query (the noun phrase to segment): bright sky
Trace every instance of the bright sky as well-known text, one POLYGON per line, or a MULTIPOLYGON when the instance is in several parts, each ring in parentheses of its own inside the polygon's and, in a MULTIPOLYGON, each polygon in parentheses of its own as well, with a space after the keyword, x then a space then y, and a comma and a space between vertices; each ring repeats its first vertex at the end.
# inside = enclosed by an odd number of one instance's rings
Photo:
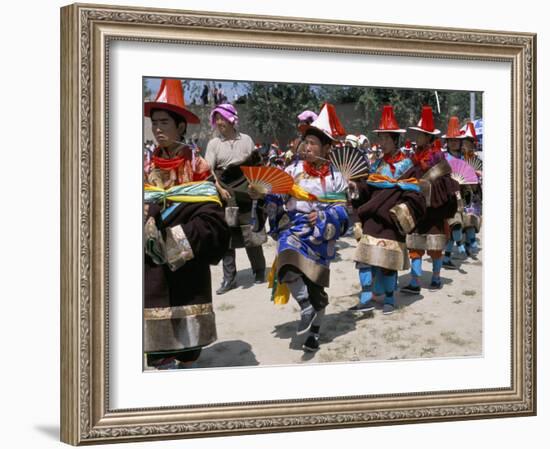
MULTIPOLYGON (((195 90, 194 96, 197 96, 197 103, 200 99, 199 96, 202 91, 202 87, 205 82, 210 85, 215 82, 216 88, 221 82, 222 88, 229 101, 233 101, 236 93, 239 97, 245 93, 245 83, 240 83, 235 87, 235 82, 231 81, 205 80, 189 80, 194 84, 199 86, 199 88, 195 90)), ((161 78, 146 78, 149 87, 153 93, 153 98, 155 97, 160 86, 161 78)), ((186 105, 192 103, 191 93, 187 89, 184 93, 186 105)))

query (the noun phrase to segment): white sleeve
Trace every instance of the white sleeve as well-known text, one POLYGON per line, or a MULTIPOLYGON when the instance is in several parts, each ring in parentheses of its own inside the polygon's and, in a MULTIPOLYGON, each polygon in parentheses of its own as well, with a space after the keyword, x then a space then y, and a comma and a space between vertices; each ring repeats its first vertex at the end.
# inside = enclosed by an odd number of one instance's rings
POLYGON ((208 164, 212 172, 217 168, 216 165, 216 156, 214 148, 215 148, 214 139, 212 139, 208 142, 204 158, 208 164))

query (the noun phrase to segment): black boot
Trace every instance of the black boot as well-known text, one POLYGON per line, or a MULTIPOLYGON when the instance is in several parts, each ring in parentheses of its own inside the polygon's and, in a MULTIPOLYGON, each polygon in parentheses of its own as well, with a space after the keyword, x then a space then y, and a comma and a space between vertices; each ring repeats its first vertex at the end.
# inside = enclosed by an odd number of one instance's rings
POLYGON ((225 280, 224 278, 221 285, 216 292, 217 295, 221 295, 237 287, 235 279, 231 280, 225 280))
POLYGON ((263 269, 254 272, 254 276, 255 278, 254 283, 257 284, 265 283, 266 282, 265 269, 263 269))

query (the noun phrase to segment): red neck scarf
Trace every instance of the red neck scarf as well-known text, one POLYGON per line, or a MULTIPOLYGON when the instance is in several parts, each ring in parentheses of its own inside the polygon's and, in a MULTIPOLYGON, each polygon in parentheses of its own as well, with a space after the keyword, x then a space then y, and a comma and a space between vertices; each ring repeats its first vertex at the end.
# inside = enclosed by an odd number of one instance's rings
POLYGON ((421 167, 425 172, 429 167, 429 162, 432 156, 432 150, 431 146, 427 146, 420 151, 413 154, 411 158, 414 164, 421 167))
POLYGON ((303 164, 304 171, 309 175, 315 177, 319 177, 322 187, 323 191, 326 191, 326 185, 325 178, 330 172, 330 167, 328 163, 323 164, 320 168, 316 169, 313 165, 306 161, 304 161, 303 164))
POLYGON ((395 164, 405 159, 406 157, 404 153, 398 150, 394 156, 390 155, 384 155, 383 159, 390 167, 390 169, 393 175, 395 172, 395 164))
MULTIPOLYGON (((174 170, 178 168, 185 160, 185 156, 177 156, 170 158, 160 157, 163 150, 161 147, 157 147, 154 152, 151 159, 154 167, 164 170, 174 170)), ((167 154, 167 150, 165 150, 164 153, 167 154)))

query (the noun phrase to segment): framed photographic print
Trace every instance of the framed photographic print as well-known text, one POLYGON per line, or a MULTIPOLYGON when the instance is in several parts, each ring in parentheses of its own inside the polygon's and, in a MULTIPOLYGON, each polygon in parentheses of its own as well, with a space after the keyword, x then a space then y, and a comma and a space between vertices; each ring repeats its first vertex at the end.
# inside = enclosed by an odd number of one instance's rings
POLYGON ((520 33, 105 6, 73 5, 61 9, 62 291, 62 440, 70 445, 530 415, 536 414, 535 89, 536 35, 520 33))

